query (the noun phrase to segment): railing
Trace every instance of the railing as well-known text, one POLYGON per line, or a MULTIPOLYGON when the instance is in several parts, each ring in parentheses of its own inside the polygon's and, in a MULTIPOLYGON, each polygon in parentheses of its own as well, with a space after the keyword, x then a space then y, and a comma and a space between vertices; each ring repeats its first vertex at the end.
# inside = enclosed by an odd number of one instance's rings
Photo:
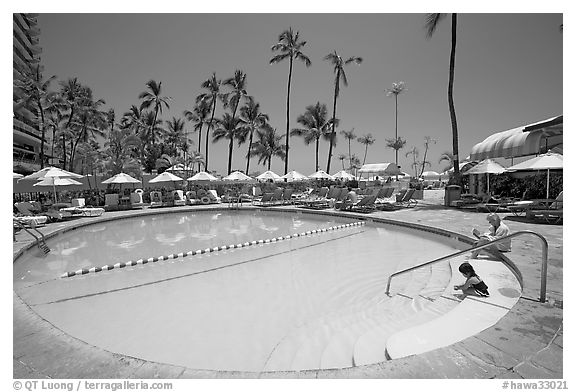
POLYGON ((14 219, 13 222, 15 224, 26 231, 30 235, 35 238, 36 245, 46 253, 50 252, 50 250, 47 246, 45 242, 45 238, 43 233, 33 226, 31 226, 28 228, 22 223, 14 219), (40 237, 36 236, 31 230, 33 230, 40 235, 40 237))
POLYGON ((547 275, 548 253, 548 242, 541 234, 531 231, 523 230, 490 242, 485 244, 479 245, 441 257, 431 261, 427 262, 393 273, 388 279, 386 290, 386 295, 389 295, 391 282, 392 278, 399 275, 425 266, 452 258, 475 250, 479 250, 518 236, 525 234, 530 234, 539 238, 542 243, 542 259, 541 282, 540 298, 539 301, 543 303, 546 301, 546 287, 547 275))

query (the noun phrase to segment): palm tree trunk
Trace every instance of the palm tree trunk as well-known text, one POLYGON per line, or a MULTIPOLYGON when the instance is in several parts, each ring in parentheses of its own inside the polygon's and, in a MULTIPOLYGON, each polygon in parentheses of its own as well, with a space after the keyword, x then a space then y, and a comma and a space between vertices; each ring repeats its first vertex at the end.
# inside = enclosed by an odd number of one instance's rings
POLYGON ((205 149, 206 153, 205 158, 205 171, 208 172, 208 155, 209 149, 208 151, 209 141, 209 135, 210 129, 212 126, 214 116, 217 102, 216 97, 214 97, 213 109, 212 112, 210 121, 208 125, 206 138, 205 145, 205 149))
POLYGON ((460 178, 459 162, 458 133, 456 116, 454 104, 453 92, 455 61, 456 41, 457 19, 457 13, 452 13, 452 40, 450 60, 449 87, 448 85, 448 99, 453 135, 453 149, 454 175, 456 178, 460 178))
POLYGON ((152 146, 156 145, 155 144, 155 133, 154 135, 156 123, 157 122, 158 106, 155 107, 155 112, 154 119, 152 124, 151 131, 152 146))
POLYGON ((366 144, 365 147, 365 152, 363 162, 363 166, 365 163, 365 161, 367 156, 367 152, 368 144, 366 144))
POLYGON ((347 139, 349 140, 349 165, 350 169, 352 168, 352 164, 351 147, 351 139, 347 139))
POLYGON ((318 171, 319 169, 319 138, 316 139, 315 154, 315 171, 318 171))
POLYGON ((229 144, 229 148, 228 167, 228 174, 232 173, 231 172, 232 159, 233 149, 233 142, 234 140, 231 136, 229 144))
POLYGON ((250 154, 253 141, 253 129, 251 129, 250 134, 248 149, 247 154, 247 159, 246 170, 245 174, 248 175, 249 171, 250 158, 250 154))
MULTIPOLYGON (((202 129, 203 124, 200 124, 199 134, 198 143, 198 149, 200 152, 201 147, 201 143, 202 129)), ((198 165, 198 170, 200 173, 201 169, 201 164, 199 160, 198 165)))
MULTIPOLYGON (((396 144, 398 141, 398 94, 395 94, 395 136, 396 144)), ((395 163, 397 167, 398 165, 398 149, 396 148, 395 151, 395 163)), ((397 143, 396 147, 399 145, 397 143)))
POLYGON ((62 134, 62 142, 63 166, 64 170, 66 167, 66 162, 67 164, 66 155, 66 145, 65 134, 62 134))
POLYGON ((267 168, 268 171, 271 170, 271 157, 272 159, 271 155, 268 159, 268 163, 267 168))
POLYGON ((40 164, 42 170, 44 167, 44 143, 45 137, 44 116, 44 112, 41 103, 40 98, 39 100, 38 98, 37 103, 41 116, 41 137, 40 158, 40 164))
POLYGON ((53 130, 53 134, 51 146, 51 157, 54 157, 54 150, 56 135, 56 127, 54 127, 53 130))
POLYGON ((287 92, 286 119, 286 143, 285 150, 286 148, 284 174, 288 174, 289 146, 289 134, 290 136, 289 130, 290 100, 291 78, 292 75, 293 59, 291 55, 290 59, 289 72, 287 92))
POLYGON ((327 168, 326 172, 329 173, 333 147, 333 142, 335 135, 335 130, 336 126, 335 122, 336 114, 337 92, 338 85, 340 77, 340 70, 338 70, 336 78, 336 82, 334 95, 333 106, 332 129, 330 141, 329 146, 328 159, 327 164, 327 168))

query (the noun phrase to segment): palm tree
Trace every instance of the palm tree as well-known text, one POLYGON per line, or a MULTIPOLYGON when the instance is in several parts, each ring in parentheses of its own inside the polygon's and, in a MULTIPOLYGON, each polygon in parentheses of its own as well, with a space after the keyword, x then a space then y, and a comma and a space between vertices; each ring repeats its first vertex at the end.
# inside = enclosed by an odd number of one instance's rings
POLYGON ((249 142, 246 158, 247 161, 245 174, 249 173, 250 156, 251 157, 250 153, 252 149, 254 132, 259 129, 267 123, 269 119, 268 115, 260 112, 260 104, 254 101, 253 97, 249 97, 245 106, 241 107, 240 111, 241 111, 240 115, 241 127, 243 127, 248 136, 249 142))
POLYGON ((138 98, 143 100, 140 107, 140 110, 149 108, 153 106, 154 114, 154 120, 151 126, 151 141, 153 146, 155 142, 155 137, 154 133, 156 126, 158 114, 163 112, 163 107, 169 109, 170 107, 168 103, 173 98, 165 96, 161 96, 161 86, 162 82, 157 82, 153 80, 149 80, 146 84, 148 91, 141 92, 138 98))
MULTIPOLYGON (((453 93, 455 59, 457 24, 457 14, 453 13, 451 16, 451 47, 449 73, 448 96, 448 102, 452 128, 453 140, 453 160, 454 174, 455 178, 460 179, 459 160, 458 133, 457 122, 454 104, 453 93)), ((427 38, 431 38, 435 32, 439 22, 446 16, 446 14, 436 13, 426 15, 425 24, 426 34, 427 38)))
POLYGON ((137 149, 141 142, 140 138, 136 135, 132 129, 123 127, 111 130, 105 143, 104 157, 106 158, 106 166, 108 169, 111 176, 119 173, 124 172, 138 176, 140 175, 140 165, 133 155, 133 150, 137 149))
POLYGON ((454 161, 453 154, 450 152, 446 151, 442 153, 439 158, 438 163, 443 163, 441 162, 446 161, 448 162, 448 166, 446 167, 444 171, 448 170, 454 167, 454 161))
POLYGON ((370 133, 367 134, 361 137, 358 137, 357 141, 362 144, 365 145, 365 151, 363 161, 362 165, 363 164, 364 165, 366 160, 367 154, 368 146, 374 144, 376 140, 370 133))
POLYGON ((205 170, 208 171, 208 160, 209 156, 208 152, 208 144, 210 131, 213 125, 214 118, 217 102, 219 100, 226 104, 225 94, 220 91, 220 88, 222 84, 221 80, 216 78, 216 74, 214 72, 210 79, 203 82, 201 86, 202 88, 207 90, 207 92, 200 94, 196 99, 197 104, 204 102, 211 107, 211 117, 208 123, 205 145, 205 170))
POLYGON ((184 129, 185 124, 183 120, 179 118, 174 117, 166 123, 167 127, 165 137, 165 141, 168 145, 171 153, 178 156, 178 147, 180 147, 188 141, 185 134, 184 129))
POLYGON ((285 159, 286 155, 285 145, 280 142, 285 135, 278 135, 275 128, 271 127, 268 123, 256 132, 257 140, 254 144, 250 154, 258 157, 258 164, 263 163, 261 164, 267 165, 267 170, 270 170, 271 166, 271 161, 274 156, 278 157, 283 160, 285 159))
POLYGON ((52 94, 48 91, 50 83, 57 77, 53 75, 45 81, 42 74, 42 68, 39 64, 35 65, 31 64, 29 67, 24 69, 21 75, 21 79, 14 79, 14 86, 23 92, 21 100, 16 103, 15 111, 22 113, 21 108, 31 108, 39 114, 40 118, 38 122, 38 126, 41 133, 40 162, 41 168, 44 168, 44 151, 46 127, 45 126, 45 114, 48 97, 52 94))
POLYGON ((437 141, 429 136, 425 136, 425 150, 423 159, 422 163, 422 167, 421 171, 420 176, 422 176, 424 169, 427 164, 431 167, 431 163, 426 160, 429 147, 430 143, 432 143, 436 144, 437 141))
POLYGON ((326 171, 329 172, 333 146, 336 134, 335 129, 337 124, 335 123, 336 115, 336 104, 340 89, 340 82, 341 80, 346 87, 348 84, 347 78, 344 70, 344 66, 350 64, 350 63, 361 64, 363 60, 359 57, 351 57, 346 60, 339 56, 336 51, 333 52, 324 57, 324 60, 329 60, 334 66, 334 73, 336 74, 334 86, 335 86, 334 91, 333 109, 332 124, 334 125, 332 128, 332 137, 330 141, 328 156, 327 169, 326 171))
POLYGON ((354 128, 353 128, 349 131, 343 130, 340 132, 348 142, 349 147, 348 150, 349 162, 351 168, 352 166, 352 160, 351 145, 351 141, 355 139, 356 137, 355 133, 354 132, 354 128))
POLYGON ((357 170, 361 168, 360 159, 354 154, 353 153, 350 159, 350 170, 354 172, 354 176, 357 176, 357 170))
POLYGON ((315 170, 319 171, 319 141, 321 137, 329 141, 329 133, 331 129, 331 120, 327 119, 327 106, 318 102, 316 104, 307 106, 304 114, 297 117, 297 122, 301 124, 304 128, 295 128, 291 130, 291 135, 296 136, 300 136, 304 138, 304 143, 308 145, 313 142, 315 143, 315 170))
POLYGON ((419 176, 418 175, 418 170, 419 164, 417 160, 419 153, 418 149, 415 147, 413 147, 410 151, 406 152, 405 157, 407 157, 410 155, 412 155, 413 159, 412 168, 414 169, 415 177, 419 176))
POLYGON ((407 141, 399 137, 395 139, 386 139, 386 146, 389 148, 393 149, 397 152, 398 150, 403 148, 407 142, 407 141))
POLYGON ((226 106, 232 106, 232 117, 234 120, 236 113, 237 109, 242 99, 246 99, 250 98, 246 90, 246 74, 240 70, 236 70, 234 77, 229 78, 224 81, 222 85, 228 86, 233 90, 224 94, 224 101, 226 102, 226 106))
MULTIPOLYGON (((345 169, 344 164, 344 159, 345 161, 348 157, 349 156, 343 153, 340 153, 337 157, 341 162, 342 167, 343 171, 345 169)), ((318 169, 319 168, 315 169, 318 170, 318 169)))
MULTIPOLYGON (((202 144, 202 128, 206 121, 210 113, 210 105, 205 101, 201 101, 196 104, 192 111, 186 110, 184 111, 184 115, 187 120, 193 122, 194 126, 193 128, 193 132, 198 132, 198 148, 200 148, 202 144)), ((200 161, 197 161, 198 165, 198 171, 200 171, 200 161)), ((204 162, 202 159, 202 165, 204 162)))
POLYGON ((285 163, 284 174, 287 174, 288 170, 288 161, 290 128, 289 124, 290 112, 290 92, 293 64, 294 58, 304 62, 307 68, 311 65, 311 61, 307 56, 302 53, 301 49, 306 45, 306 41, 299 41, 299 32, 294 33, 291 27, 289 29, 281 33, 276 44, 271 47, 272 52, 280 51, 280 53, 272 58, 268 63, 273 64, 278 63, 287 58, 289 59, 289 68, 287 92, 286 117, 286 139, 285 146, 286 150, 285 155, 285 163))
POLYGON ((233 118, 233 116, 226 112, 222 118, 222 119, 217 120, 217 127, 213 133, 213 144, 223 139, 229 139, 228 154, 228 170, 227 174, 231 174, 232 161, 233 147, 235 139, 244 139, 246 132, 239 126, 240 120, 233 118))
MULTIPOLYGON (((404 82, 400 81, 392 84, 392 88, 387 90, 387 95, 389 96, 393 95, 395 99, 395 139, 398 139, 398 97, 405 89, 404 82)), ((395 163, 398 167, 398 148, 395 151, 395 163)))
POLYGON ((67 120, 64 132, 61 133, 62 139, 62 148, 63 168, 66 168, 67 161, 66 142, 66 138, 72 135, 71 124, 72 126, 72 120, 75 118, 77 109, 87 90, 77 81, 77 78, 72 78, 65 81, 61 81, 59 94, 60 98, 60 102, 62 110, 67 112, 66 114, 67 120))

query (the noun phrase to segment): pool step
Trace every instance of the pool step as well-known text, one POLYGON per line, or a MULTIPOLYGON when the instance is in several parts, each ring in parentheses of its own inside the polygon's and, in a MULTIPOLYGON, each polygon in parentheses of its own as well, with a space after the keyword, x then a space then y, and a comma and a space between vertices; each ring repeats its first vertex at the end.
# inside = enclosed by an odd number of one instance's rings
MULTIPOLYGON (((451 275, 449 263, 434 265, 407 273, 403 280, 395 281, 395 287, 403 292, 392 297, 377 297, 365 302, 354 304, 295 328, 284 337, 274 349, 264 367, 263 371, 319 369, 349 367, 355 365, 355 352, 358 340, 362 337, 373 335, 377 342, 378 352, 384 355, 386 337, 410 325, 402 322, 429 308, 445 289, 451 275)), ((359 353, 365 351, 360 344, 359 353)), ((364 357, 360 353, 360 361, 364 357)), ((428 315, 435 314, 432 310, 428 315)))

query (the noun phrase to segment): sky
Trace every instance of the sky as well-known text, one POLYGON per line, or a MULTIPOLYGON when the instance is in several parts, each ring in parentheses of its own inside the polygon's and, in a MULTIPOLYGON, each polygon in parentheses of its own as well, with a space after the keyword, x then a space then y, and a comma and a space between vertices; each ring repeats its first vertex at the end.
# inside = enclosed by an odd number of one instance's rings
MULTIPOLYGON (((353 129, 357 136, 372 134, 377 141, 368 150, 366 163, 394 162, 394 150, 386 147, 386 140, 395 137, 395 99, 385 93, 393 83, 403 81, 407 89, 398 97, 398 135, 408 142, 399 153, 399 166, 412 174, 412 157, 404 155, 415 146, 423 159, 425 136, 435 139, 428 151, 429 170, 443 171, 447 164, 437 162, 441 154, 452 149, 452 133, 447 101, 450 46, 450 18, 444 19, 431 39, 426 39, 423 14, 362 13, 318 14, 88 14, 41 13, 38 19, 45 77, 56 75, 59 81, 77 77, 80 82, 92 88, 95 97, 105 99, 104 109, 113 108, 119 117, 133 105, 139 105, 138 96, 150 79, 162 82, 162 94, 173 98, 168 109, 162 115, 163 119, 182 118, 184 109, 192 109, 196 95, 202 93, 201 84, 215 72, 218 78, 225 79, 242 69, 247 75, 247 92, 260 103, 262 111, 270 116, 270 123, 282 135, 286 129, 286 99, 288 63, 268 64, 274 53, 270 50, 281 32, 291 27, 307 42, 302 51, 312 60, 309 69, 301 61, 294 64, 291 93, 290 128, 297 127, 296 119, 309 104, 326 103, 331 117, 335 77, 332 65, 322 58, 333 51, 345 58, 356 56, 364 58, 361 65, 348 65, 345 69, 349 84, 342 87, 337 104, 338 131, 353 129)), ((474 145, 493 133, 563 114, 562 33, 559 28, 563 21, 562 14, 495 14, 461 13, 458 19, 454 95, 460 142, 460 157, 466 157, 474 145)), ((314 145, 305 145, 302 138, 290 137, 290 169, 309 174, 315 171, 314 145)), ((210 144, 209 169, 226 174, 228 154, 227 141, 210 144)), ((337 156, 348 151, 348 143, 340 134, 331 165, 331 173, 343 168, 337 156)), ((239 147, 235 143, 232 169, 244 169, 247 143, 239 147)), ((320 145, 320 169, 326 169, 328 142, 320 145)), ((364 160, 364 146, 353 140, 350 151, 364 160)), ((282 174, 285 165, 275 157, 271 169, 282 174)), ((191 123, 186 123, 190 138, 197 142, 191 123)), ((253 159, 250 170, 266 170, 253 159)), ((220 117, 224 111, 219 104, 215 116, 220 117)))

